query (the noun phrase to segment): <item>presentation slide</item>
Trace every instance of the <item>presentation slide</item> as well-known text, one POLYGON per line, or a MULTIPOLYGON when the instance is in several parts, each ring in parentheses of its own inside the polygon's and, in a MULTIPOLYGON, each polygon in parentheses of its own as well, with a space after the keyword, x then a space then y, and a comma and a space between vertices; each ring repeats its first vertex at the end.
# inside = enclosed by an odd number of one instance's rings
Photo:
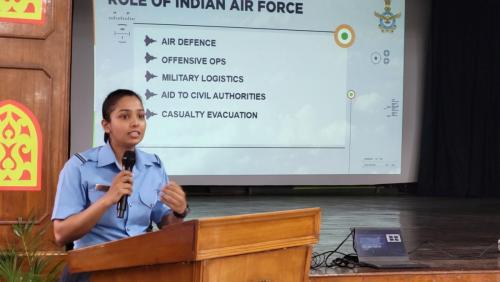
POLYGON ((317 0, 313 1, 219 0, 107 0, 94 2, 95 21, 94 78, 94 145, 102 144, 101 110, 102 102, 108 93, 119 88, 133 89, 142 97, 147 119, 147 132, 139 147, 143 150, 157 154, 165 162, 169 175, 311 175, 334 174, 401 174, 401 158, 404 51, 404 0, 317 0))

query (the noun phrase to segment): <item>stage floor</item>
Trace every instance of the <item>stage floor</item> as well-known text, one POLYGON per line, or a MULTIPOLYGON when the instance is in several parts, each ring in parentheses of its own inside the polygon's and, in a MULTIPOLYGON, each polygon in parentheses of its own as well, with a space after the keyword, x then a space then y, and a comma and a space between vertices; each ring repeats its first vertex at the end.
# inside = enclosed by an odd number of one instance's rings
MULTIPOLYGON (((344 196, 326 195, 324 196, 193 196, 188 199, 192 211, 188 219, 200 218, 315 207, 320 207, 322 211, 320 242, 314 247, 314 252, 319 253, 333 250, 350 232, 350 227, 398 227, 402 230, 406 247, 412 260, 429 264, 433 269, 454 270, 500 270, 500 254, 497 243, 500 238, 500 199, 460 199, 399 196, 344 196)), ((349 272, 354 270, 336 269, 320 269, 311 273, 321 274, 349 272)), ((352 240, 348 240, 340 250, 345 253, 352 253, 352 240)))

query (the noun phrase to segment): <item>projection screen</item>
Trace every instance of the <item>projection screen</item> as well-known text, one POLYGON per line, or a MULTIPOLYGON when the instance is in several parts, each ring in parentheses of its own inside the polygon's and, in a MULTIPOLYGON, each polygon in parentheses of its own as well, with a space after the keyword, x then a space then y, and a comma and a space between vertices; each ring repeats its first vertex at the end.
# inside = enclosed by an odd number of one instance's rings
POLYGON ((414 182, 418 148, 420 103, 423 80, 423 48, 427 23, 422 15, 428 8, 427 4, 416 1, 319 0, 315 1, 183 0, 161 1, 151 0, 94 1, 94 6, 76 2, 74 10, 72 85, 72 153, 102 144, 101 105, 107 93, 119 88, 133 89, 142 97, 147 119, 147 133, 138 148, 158 155, 167 166, 167 173, 185 185, 321 185, 414 182))

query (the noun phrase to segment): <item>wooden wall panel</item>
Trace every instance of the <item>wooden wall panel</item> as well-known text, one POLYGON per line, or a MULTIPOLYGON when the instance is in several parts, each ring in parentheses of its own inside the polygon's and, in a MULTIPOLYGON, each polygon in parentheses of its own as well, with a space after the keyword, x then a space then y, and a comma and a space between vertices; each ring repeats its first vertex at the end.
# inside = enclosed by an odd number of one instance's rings
MULTIPOLYGON (((55 7, 60 8, 60 5, 65 3, 58 3, 61 2, 68 2, 71 0, 44 0, 45 11, 43 21, 43 23, 26 24, 17 22, 0 21, 0 37, 6 37, 28 39, 26 38, 39 39, 47 39, 51 33, 55 31, 55 20, 58 20, 54 16, 54 11, 55 7)), ((5 2, 1 5, 7 5, 9 4, 7 0, 2 0, 5 2)), ((65 11, 57 10, 58 14, 65 11)), ((17 1, 18 0, 13 0, 11 2, 17 1)))
MULTIPOLYGON (((0 20, 0 101, 9 100, 15 100, 30 109, 39 121, 43 137, 43 143, 41 191, 0 191, 0 238, 12 238, 10 225, 20 217, 26 218, 32 211, 39 226, 50 222, 50 216, 53 204, 59 172, 68 156, 69 124, 69 98, 71 35, 71 0, 45 0, 45 19, 43 24, 21 23, 7 22, 0 20)), ((47 242, 53 241, 51 229, 47 237, 47 242)), ((48 244, 47 249, 56 249, 55 245, 48 244)), ((0 240, 0 248, 6 241, 0 240)))
MULTIPOLYGON (((49 132, 51 121, 50 111, 46 111, 46 105, 39 101, 44 101, 49 105, 52 101, 52 80, 44 70, 40 69, 28 69, 0 67, 0 75, 3 87, 2 92, 8 93, 14 97, 10 98, 24 105, 32 111, 39 121, 46 121, 40 123, 41 132, 49 132)), ((42 192, 32 192, 2 191, 0 195, 0 206, 3 207, 0 216, 0 224, 7 225, 17 222, 18 217, 27 218, 32 214, 39 223, 49 216, 50 209, 51 195, 47 191, 43 191, 43 188, 52 186, 48 177, 42 177, 42 192)), ((50 166, 50 152, 42 150, 42 168, 50 166)), ((42 169, 42 176, 47 174, 42 169)))

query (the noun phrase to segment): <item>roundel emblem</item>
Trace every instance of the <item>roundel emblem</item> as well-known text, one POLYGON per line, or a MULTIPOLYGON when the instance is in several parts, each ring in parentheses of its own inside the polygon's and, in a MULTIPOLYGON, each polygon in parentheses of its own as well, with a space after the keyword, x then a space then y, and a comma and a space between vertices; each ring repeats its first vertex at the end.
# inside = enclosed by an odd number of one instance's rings
POLYGON ((350 26, 346 24, 341 24, 343 25, 338 26, 334 32, 334 38, 337 45, 342 48, 346 48, 350 47, 354 44, 355 40, 355 33, 354 29, 350 26))

